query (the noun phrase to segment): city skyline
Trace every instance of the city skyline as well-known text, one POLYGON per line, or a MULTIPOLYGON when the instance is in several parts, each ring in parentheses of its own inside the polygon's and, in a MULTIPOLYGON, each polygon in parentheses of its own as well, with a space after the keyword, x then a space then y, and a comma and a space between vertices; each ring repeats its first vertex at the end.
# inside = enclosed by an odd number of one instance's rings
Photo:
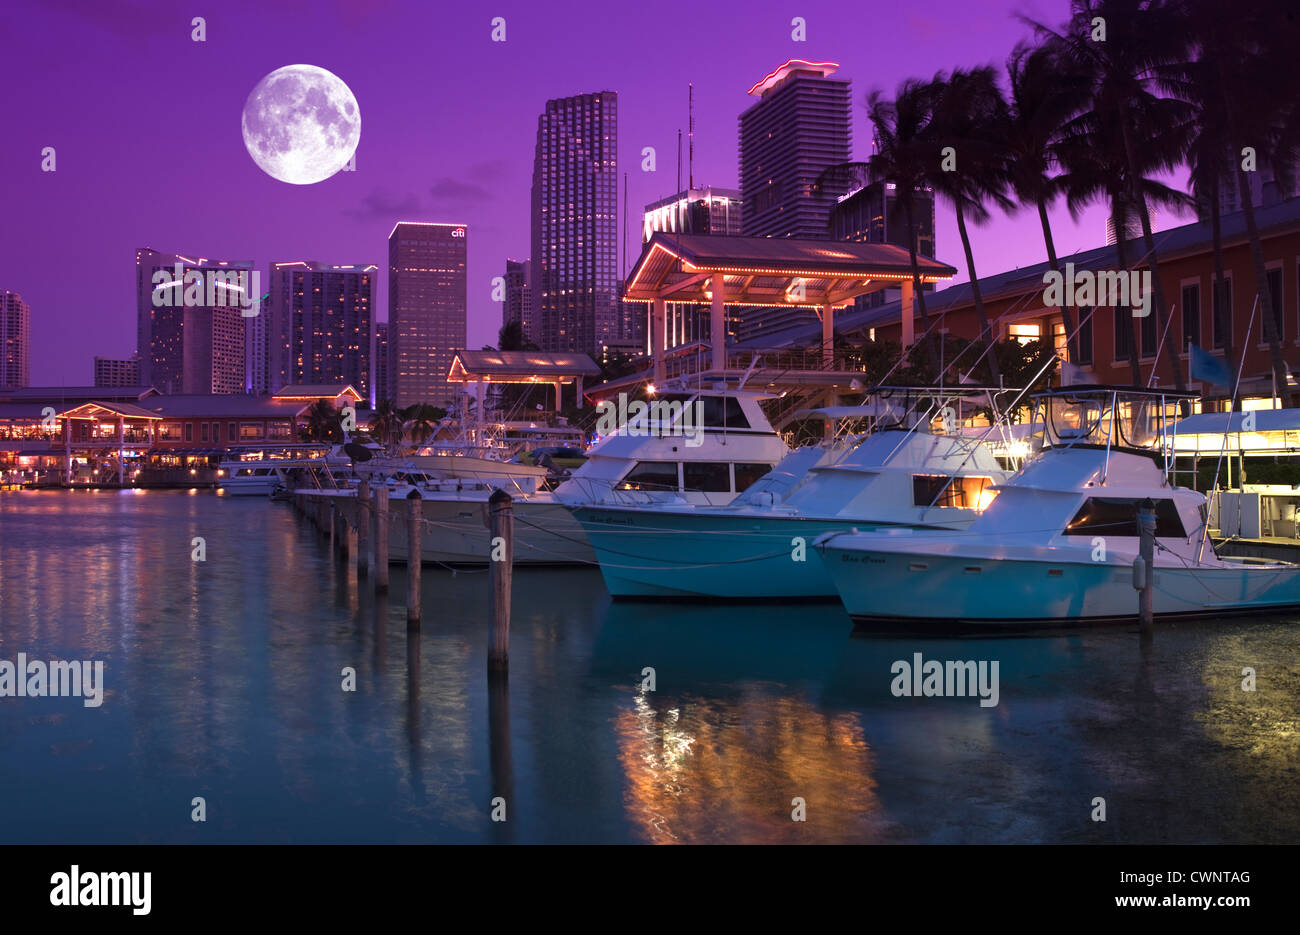
MULTIPOLYGON (((45 77, 12 103, 14 133, 0 155, 0 169, 14 181, 9 227, 0 236, 0 288, 20 293, 32 310, 30 380, 37 384, 82 384, 96 355, 125 360, 135 351, 132 284, 124 270, 141 243, 215 256, 251 257, 262 271, 284 256, 312 256, 328 264, 381 255, 387 233, 397 220, 464 221, 476 231, 467 266, 468 348, 495 343, 503 306, 491 296, 506 259, 530 256, 529 194, 537 117, 549 99, 607 87, 620 95, 619 162, 628 175, 628 215, 618 226, 620 276, 625 223, 629 266, 636 259, 643 208, 687 186, 685 142, 680 187, 677 176, 677 132, 687 127, 687 82, 695 83, 694 179, 696 186, 739 188, 738 116, 754 101, 746 93, 755 81, 792 57, 837 62, 852 86, 853 158, 869 156, 870 138, 862 99, 874 87, 891 94, 899 81, 961 64, 1002 63, 1016 41, 1031 34, 1013 12, 1055 21, 1065 12, 1062 2, 995 3, 981 9, 938 1, 924 14, 902 10, 848 12, 823 3, 798 11, 807 22, 807 42, 793 42, 790 17, 725 3, 702 17, 728 29, 728 56, 699 56, 672 24, 690 8, 672 4, 655 11, 622 8, 607 21, 578 23, 515 3, 502 4, 508 42, 493 44, 488 16, 461 10, 435 13, 399 3, 411 29, 371 35, 384 18, 346 2, 303 22, 285 11, 250 8, 209 20, 206 43, 192 42, 188 16, 147 4, 108 17, 78 3, 47 11, 25 3, 0 16, 0 34, 13 36, 20 16, 26 37, 0 67, 13 85, 34 73, 45 77), (267 177, 249 158, 239 134, 239 112, 248 93, 264 74, 299 59, 338 73, 356 93, 364 121, 356 168, 313 186, 290 186, 267 177), (89 75, 113 73, 115 94, 150 106, 79 111, 77 135, 59 115, 74 107, 89 75), (160 149, 153 145, 159 115, 179 110, 210 115, 160 149), (626 41, 600 43, 607 29, 659 50, 653 67, 626 52, 626 41), (864 53, 856 25, 894 31, 901 39, 864 53), (186 87, 185 103, 158 99, 156 76, 161 70, 186 87), (79 277, 67 277, 65 233, 77 229, 79 277), (290 54, 273 35, 291 19, 298 39, 290 54), (412 97, 401 89, 436 79, 440 95, 412 97), (590 47, 581 57, 544 54, 577 41, 590 47), (56 171, 41 172, 42 149, 56 149, 56 171), (86 281, 98 283, 93 309, 83 298, 86 281), (115 139, 114 147, 86 149, 85 139, 115 139), (643 171, 645 147, 654 149, 655 172, 643 171)), ((1005 269, 1042 260, 1042 241, 1033 225, 1002 217, 972 232, 982 269, 1005 269)), ((1092 207, 1075 223, 1059 204, 1053 212, 1065 250, 1092 245, 1104 226, 1105 208, 1092 207)), ((940 205, 937 235, 945 261, 960 260, 951 208, 940 205)), ((381 276, 372 301, 381 315, 387 307, 387 284, 381 276)), ((1187 220, 1161 214, 1162 228, 1187 220)))

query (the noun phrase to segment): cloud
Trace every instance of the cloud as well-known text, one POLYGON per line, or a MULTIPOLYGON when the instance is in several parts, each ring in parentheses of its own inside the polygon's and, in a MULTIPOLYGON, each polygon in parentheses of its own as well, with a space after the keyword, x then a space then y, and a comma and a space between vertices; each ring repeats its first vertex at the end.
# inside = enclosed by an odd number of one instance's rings
POLYGON ((396 221, 420 215, 420 200, 414 195, 409 193, 403 197, 376 188, 364 197, 357 207, 345 209, 344 214, 358 221, 383 220, 396 221))
POLYGON ((486 202, 493 198, 492 191, 477 183, 444 177, 435 181, 430 190, 430 194, 438 205, 456 206, 486 202))
POLYGON ((165 3, 124 0, 110 4, 97 0, 45 0, 44 7, 74 16, 110 31, 121 37, 134 39, 149 35, 157 35, 172 30, 188 39, 191 17, 178 18, 173 8, 165 3))

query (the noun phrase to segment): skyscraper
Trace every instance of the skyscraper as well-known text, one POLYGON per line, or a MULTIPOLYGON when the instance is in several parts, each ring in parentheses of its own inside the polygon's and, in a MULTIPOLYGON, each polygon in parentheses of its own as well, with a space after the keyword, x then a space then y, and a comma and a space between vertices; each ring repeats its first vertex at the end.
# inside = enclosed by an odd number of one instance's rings
POLYGON ((266 387, 270 392, 292 383, 350 385, 368 400, 371 376, 372 295, 376 265, 326 265, 312 260, 272 263, 267 318, 272 352, 268 353, 266 387))
POLYGON ((389 236, 389 291, 388 330, 390 379, 395 404, 403 407, 422 402, 452 409, 459 401, 459 387, 446 381, 454 351, 465 348, 467 324, 467 227, 463 224, 398 222, 389 236))
MULTIPOLYGON (((246 386, 244 297, 261 286, 251 261, 221 261, 160 252, 147 248, 137 249, 137 353, 140 358, 140 381, 165 393, 243 393, 246 386)), ((249 294, 249 303, 259 297, 249 294)))
POLYGON ((518 261, 506 259, 505 292, 502 309, 502 326, 506 325, 513 321, 519 321, 528 340, 535 340, 536 324, 534 320, 530 282, 531 261, 518 261))
POLYGON ((389 351, 388 335, 389 327, 387 322, 377 322, 375 326, 374 379, 374 391, 372 395, 372 403, 377 404, 380 400, 391 399, 392 393, 390 380, 389 351))
POLYGON ((660 231, 725 235, 741 235, 743 231, 743 200, 738 190, 707 187, 699 189, 690 189, 659 200, 646 206, 643 217, 643 244, 648 242, 653 233, 660 231))
POLYGON ((0 388, 17 388, 29 385, 30 309, 19 293, 7 291, 0 292, 0 388))
POLYGON ((625 320, 618 306, 617 248, 617 93, 604 91, 548 101, 538 120, 532 190, 532 241, 533 311, 536 333, 529 336, 545 351, 596 353, 603 344, 621 338, 625 320))
POLYGON ((93 360, 93 385, 97 387, 131 387, 141 385, 140 376, 140 357, 134 354, 130 359, 117 359, 95 356, 93 360))
POLYGON ((827 239, 829 213, 839 193, 817 183, 825 169, 849 161, 851 139, 850 82, 830 77, 839 67, 832 63, 814 63, 795 59, 786 62, 749 89, 749 94, 760 99, 740 116, 740 176, 744 210, 743 227, 745 236, 827 239))
MULTIPOLYGON (((706 187, 689 189, 646 205, 643 215, 643 245, 656 231, 736 236, 743 234, 743 202, 739 190, 706 187)), ((667 302, 665 309, 665 349, 707 339, 710 315, 708 306, 695 303, 667 302)), ((650 303, 626 303, 624 308, 634 307, 637 323, 636 334, 648 341, 650 303)))
MULTIPOLYGON (((905 214, 898 202, 896 183, 862 177, 856 180, 852 191, 835 204, 830 213, 830 235, 832 239, 866 243, 887 243, 909 248, 909 231, 905 214)), ((933 192, 927 189, 915 191, 913 201, 913 220, 916 230, 916 245, 919 256, 935 258, 935 201, 933 192)), ((901 286, 891 286, 856 298, 854 308, 876 307, 902 298, 901 286)), ((929 293, 935 289, 933 283, 923 283, 922 289, 929 293)))

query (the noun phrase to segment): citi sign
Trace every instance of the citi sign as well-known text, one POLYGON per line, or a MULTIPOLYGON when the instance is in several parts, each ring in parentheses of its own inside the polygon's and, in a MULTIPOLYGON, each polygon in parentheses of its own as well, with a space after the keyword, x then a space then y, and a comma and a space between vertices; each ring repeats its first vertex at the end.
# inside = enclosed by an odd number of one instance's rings
POLYGON ((451 236, 454 238, 464 238, 466 235, 466 230, 463 228, 457 228, 452 231, 451 236))

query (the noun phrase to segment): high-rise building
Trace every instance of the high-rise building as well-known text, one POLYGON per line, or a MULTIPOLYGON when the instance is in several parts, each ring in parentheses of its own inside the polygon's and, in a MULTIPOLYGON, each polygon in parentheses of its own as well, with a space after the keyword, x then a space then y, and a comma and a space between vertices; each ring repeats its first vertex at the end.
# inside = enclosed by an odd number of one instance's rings
MULTIPOLYGON (((723 236, 738 236, 742 234, 743 216, 743 202, 739 190, 709 187, 688 189, 645 206, 643 216, 643 245, 656 232, 696 233, 723 236)), ((665 309, 665 348, 670 349, 684 344, 707 340, 710 315, 708 306, 691 303, 667 302, 665 309)), ((639 344, 648 340, 649 303, 627 303, 634 308, 636 326, 634 332, 639 344)), ((734 311, 727 316, 734 320, 734 311)), ((623 347, 633 342, 625 341, 623 347)))
MULTIPOLYGON (((1246 173, 1252 204, 1255 208, 1267 207, 1279 204, 1300 194, 1300 185, 1294 177, 1289 181, 1278 179, 1270 166, 1264 164, 1246 173)), ((1221 215, 1242 211, 1244 206, 1239 194, 1237 172, 1233 171, 1221 177, 1219 201, 1221 215)), ((1198 205, 1198 218, 1204 223, 1210 221, 1210 213, 1204 198, 1198 205)))
POLYGON ((0 293, 0 388, 17 388, 29 386, 30 374, 30 308, 23 300, 20 294, 6 290, 0 293))
POLYGON ((548 101, 538 120, 532 190, 532 308, 536 333, 529 336, 545 351, 596 353, 603 344, 622 337, 626 319, 618 305, 617 240, 617 93, 604 91, 548 101))
POLYGON ((287 384, 351 385, 368 400, 371 377, 372 302, 374 279, 378 267, 373 264, 329 265, 313 261, 273 262, 266 319, 270 346, 263 392, 272 392, 287 384))
POLYGON ((394 404, 403 407, 422 402, 450 409, 459 403, 460 386, 446 382, 454 351, 465 348, 467 327, 467 227, 463 224, 398 222, 389 236, 389 277, 388 314, 389 368, 394 404))
POLYGON ((372 406, 381 400, 392 399, 389 360, 389 346, 388 339, 389 327, 387 322, 377 322, 375 326, 374 377, 372 399, 372 406))
POLYGON ((849 162, 851 143, 850 82, 832 77, 839 65, 791 59, 749 88, 749 94, 760 99, 740 116, 740 179, 744 206, 743 229, 746 236, 827 239, 829 211, 841 193, 823 183, 823 173, 828 168, 849 162))
MULTIPOLYGON (((829 228, 831 239, 865 243, 887 243, 909 248, 909 231, 906 216, 897 199, 897 187, 894 183, 881 180, 859 179, 853 191, 839 199, 831 210, 829 228)), ((915 229, 918 256, 935 257, 935 201, 933 192, 927 189, 913 192, 913 222, 915 229)), ((858 297, 855 303, 856 308, 875 307, 901 299, 901 287, 893 286, 858 297)), ((934 285, 926 282, 921 288, 927 292, 934 291, 934 285)))
POLYGON ((536 329, 533 313, 530 277, 531 273, 531 261, 518 261, 506 259, 505 292, 502 311, 502 326, 514 321, 519 321, 528 340, 534 340, 536 329))
POLYGON ((137 353, 140 358, 140 384, 151 385, 165 393, 243 393, 247 388, 245 302, 255 303, 261 280, 251 261, 222 261, 164 253, 143 247, 137 251, 137 353))
POLYGON ((741 235, 743 231, 743 200, 738 190, 707 187, 683 191, 647 205, 643 217, 643 243, 648 242, 653 233, 658 231, 726 235, 741 235))
POLYGON ((140 374, 140 358, 138 354, 128 359, 117 359, 95 356, 93 366, 93 385, 97 387, 132 387, 141 385, 140 374))

